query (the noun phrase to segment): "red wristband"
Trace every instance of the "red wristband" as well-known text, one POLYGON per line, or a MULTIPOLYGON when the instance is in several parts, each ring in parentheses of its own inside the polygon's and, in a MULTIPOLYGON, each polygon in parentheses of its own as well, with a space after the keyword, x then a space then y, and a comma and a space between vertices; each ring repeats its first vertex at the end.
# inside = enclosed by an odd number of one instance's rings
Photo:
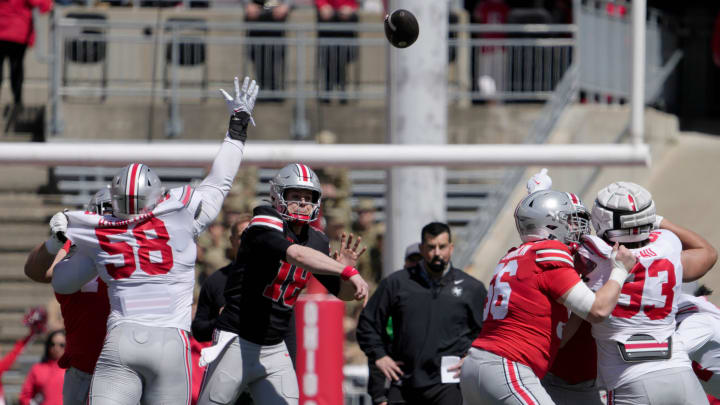
POLYGON ((357 274, 359 274, 358 270, 351 266, 346 266, 343 270, 340 276, 343 281, 346 281, 353 276, 357 274))

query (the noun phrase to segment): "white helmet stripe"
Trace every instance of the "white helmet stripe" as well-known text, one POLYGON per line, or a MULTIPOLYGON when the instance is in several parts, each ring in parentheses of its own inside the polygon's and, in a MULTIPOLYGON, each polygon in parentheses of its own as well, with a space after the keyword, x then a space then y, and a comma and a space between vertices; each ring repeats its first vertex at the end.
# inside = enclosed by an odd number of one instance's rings
POLYGON ((303 182, 305 182, 309 181, 309 172, 306 166, 302 164, 296 164, 297 168, 298 168, 298 172, 303 182))
POLYGON ((129 169, 127 183, 127 204, 128 214, 136 214, 138 210, 137 207, 137 198, 140 182, 139 178, 142 172, 142 164, 132 164, 129 169))

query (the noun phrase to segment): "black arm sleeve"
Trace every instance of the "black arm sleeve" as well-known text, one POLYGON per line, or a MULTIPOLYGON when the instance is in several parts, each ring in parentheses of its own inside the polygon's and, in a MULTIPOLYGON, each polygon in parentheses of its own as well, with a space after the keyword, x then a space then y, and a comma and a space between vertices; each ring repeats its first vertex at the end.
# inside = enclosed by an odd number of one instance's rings
POLYGON ((384 279, 379 285, 373 296, 369 300, 367 305, 362 311, 358 321, 356 333, 357 340, 359 345, 370 361, 374 362, 377 359, 386 355, 385 342, 389 341, 386 330, 388 320, 390 311, 391 300, 393 295, 393 289, 390 283, 391 279, 384 279))
POLYGON ((212 340, 212 336, 217 318, 219 314, 216 308, 214 297, 210 290, 210 283, 206 282, 201 289, 198 300, 198 303, 196 313, 191 325, 192 336, 198 341, 203 342, 212 340))

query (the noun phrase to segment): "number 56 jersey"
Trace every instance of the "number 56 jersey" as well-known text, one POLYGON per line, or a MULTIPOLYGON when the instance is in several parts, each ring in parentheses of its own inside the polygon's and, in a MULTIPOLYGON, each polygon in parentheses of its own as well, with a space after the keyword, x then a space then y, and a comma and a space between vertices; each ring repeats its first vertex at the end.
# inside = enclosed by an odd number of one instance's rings
POLYGON ((556 300, 581 281, 573 266, 573 258, 567 246, 559 241, 549 240, 543 240, 523 244, 507 253, 500 261, 495 270, 495 274, 490 284, 484 311, 484 318, 480 336, 473 342, 473 346, 531 367, 538 378, 542 378, 556 355, 562 335, 562 329, 568 318, 568 310, 556 300))
POLYGON ((67 213, 69 220, 67 236, 77 247, 75 254, 87 257, 97 273, 107 285, 111 308, 108 320, 108 330, 120 323, 131 322, 156 327, 172 327, 190 331, 194 278, 194 265, 196 258, 196 245, 194 239, 199 230, 193 213, 197 211, 201 201, 199 193, 193 193, 193 189, 187 186, 171 190, 163 201, 158 204, 153 211, 134 219, 123 220, 110 216, 101 216, 78 211, 67 213))

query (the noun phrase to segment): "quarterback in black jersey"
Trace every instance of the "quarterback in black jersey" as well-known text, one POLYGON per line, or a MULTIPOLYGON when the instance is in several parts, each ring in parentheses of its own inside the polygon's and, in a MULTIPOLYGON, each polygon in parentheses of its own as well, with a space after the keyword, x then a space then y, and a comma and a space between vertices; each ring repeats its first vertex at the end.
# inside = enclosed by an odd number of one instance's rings
POLYGON ((202 351, 201 364, 208 364, 198 405, 234 403, 238 395, 246 389, 250 391, 256 403, 272 405, 279 404, 297 404, 299 399, 297 380, 283 337, 288 328, 292 310, 300 293, 310 279, 311 273, 333 294, 342 299, 367 301, 369 287, 353 266, 364 249, 359 251, 359 240, 352 244, 352 234, 337 256, 337 261, 329 257, 329 242, 326 235, 308 226, 318 215, 322 190, 316 174, 304 164, 290 164, 279 171, 271 182, 271 197, 273 206, 260 206, 254 210, 252 220, 243 234, 234 269, 230 273, 225 291, 226 304, 217 322, 213 346, 202 351))

